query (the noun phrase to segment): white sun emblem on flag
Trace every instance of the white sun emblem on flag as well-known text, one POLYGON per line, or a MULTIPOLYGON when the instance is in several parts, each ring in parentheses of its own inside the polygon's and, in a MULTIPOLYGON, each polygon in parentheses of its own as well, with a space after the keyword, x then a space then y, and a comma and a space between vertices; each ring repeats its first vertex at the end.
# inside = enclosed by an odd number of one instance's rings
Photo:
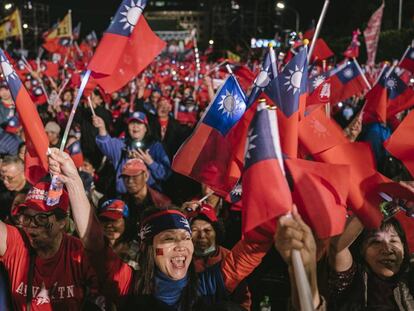
POLYGON ((120 13, 120 14, 124 16, 123 18, 119 20, 119 22, 124 23, 123 29, 125 30, 129 27, 131 32, 133 31, 134 27, 138 21, 143 11, 145 4, 144 0, 138 0, 135 4, 134 0, 131 0, 131 2, 130 6, 124 5, 125 9, 126 10, 120 13))
POLYGON ((228 90, 226 90, 226 94, 225 95, 221 95, 221 99, 219 103, 218 102, 219 106, 218 111, 222 110, 222 113, 227 115, 227 117, 233 117, 233 116, 240 108, 242 104, 242 101, 237 94, 234 94, 228 90))
POLYGON ((310 121, 310 125, 316 135, 321 138, 325 138, 330 135, 329 131, 327 129, 320 121, 314 118, 313 117, 310 121))
POLYGON ((392 78, 388 78, 386 82, 386 86, 389 90, 393 91, 392 90, 396 89, 398 83, 397 83, 396 79, 391 77, 392 78))
POLYGON ((8 83, 9 81, 9 79, 17 79, 17 75, 13 68, 7 59, 2 55, 1 58, 1 66, 4 77, 5 78, 8 83))
POLYGON ((414 51, 412 51, 409 56, 409 58, 414 59, 414 51))
POLYGON ((231 192, 232 195, 235 196, 241 196, 242 194, 242 185, 241 183, 237 183, 236 185, 231 192))
POLYGON ((301 83, 303 72, 303 68, 300 69, 296 64, 295 69, 296 70, 289 70, 290 73, 291 74, 285 77, 288 81, 286 81, 284 85, 286 85, 288 86, 287 91, 293 89, 293 94, 294 94, 300 90, 301 83))
POLYGON ((325 81, 325 77, 322 75, 320 75, 316 77, 313 81, 313 88, 315 89, 325 81))
POLYGON ((257 76, 254 82, 255 85, 261 88, 265 88, 269 83, 270 82, 270 78, 268 74, 268 68, 264 69, 263 68, 257 76))
POLYGON ((347 78, 351 78, 353 75, 354 74, 352 69, 349 68, 344 71, 344 76, 347 78))
POLYGON ((253 144, 253 142, 257 137, 258 136, 257 134, 253 135, 253 129, 250 129, 248 135, 246 149, 246 156, 244 156, 248 159, 250 159, 250 151, 256 148, 256 145, 253 144))

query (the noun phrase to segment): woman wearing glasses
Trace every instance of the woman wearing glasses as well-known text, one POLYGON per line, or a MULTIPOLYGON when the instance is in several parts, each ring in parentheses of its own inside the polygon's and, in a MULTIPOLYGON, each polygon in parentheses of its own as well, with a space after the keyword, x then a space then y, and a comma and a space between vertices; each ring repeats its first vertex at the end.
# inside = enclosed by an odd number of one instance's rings
POLYGON ((97 285, 96 276, 84 254, 82 245, 79 240, 64 233, 69 205, 69 199, 65 190, 62 195, 58 204, 51 206, 46 205, 47 193, 50 183, 41 182, 35 185, 28 193, 25 201, 16 207, 14 218, 22 229, 7 225, 0 221, 0 260, 8 274, 13 310, 42 310, 46 308, 52 310, 81 310, 85 303, 86 290, 88 289, 96 292, 97 285))

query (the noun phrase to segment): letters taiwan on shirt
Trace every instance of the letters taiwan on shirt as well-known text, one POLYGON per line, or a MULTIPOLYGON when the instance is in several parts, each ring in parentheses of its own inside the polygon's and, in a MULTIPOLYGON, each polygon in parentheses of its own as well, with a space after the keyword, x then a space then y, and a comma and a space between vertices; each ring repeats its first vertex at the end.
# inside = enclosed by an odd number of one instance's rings
MULTIPOLYGON (((97 290, 97 279, 95 274, 87 260, 81 243, 79 239, 64 234, 59 251, 51 258, 46 259, 36 258, 35 265, 32 289, 32 311, 50 311, 48 310, 70 311, 80 310, 85 297, 87 289, 96 294, 97 290)), ((27 284, 28 280, 29 260, 29 252, 19 231, 14 227, 7 225, 7 249, 5 255, 0 260, 4 265, 8 273, 11 285, 12 304, 15 310, 26 310, 27 284)))

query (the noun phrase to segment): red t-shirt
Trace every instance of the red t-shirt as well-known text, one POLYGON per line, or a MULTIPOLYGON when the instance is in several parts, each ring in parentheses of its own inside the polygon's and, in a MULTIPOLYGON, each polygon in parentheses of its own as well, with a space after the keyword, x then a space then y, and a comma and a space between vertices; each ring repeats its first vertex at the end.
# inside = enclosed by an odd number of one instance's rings
MULTIPOLYGON (((97 285, 97 278, 84 253, 84 249, 79 239, 64 234, 59 251, 52 258, 44 259, 36 257, 35 261, 34 274, 32 286, 32 305, 31 309, 34 311, 65 310, 80 310, 84 300, 86 287, 90 288, 92 292, 96 293, 97 285)), ((21 234, 17 228, 7 225, 7 249, 3 257, 0 257, 0 262, 2 262, 7 270, 11 285, 12 304, 15 310, 26 310, 26 303, 28 276, 30 258, 28 249, 21 234)))

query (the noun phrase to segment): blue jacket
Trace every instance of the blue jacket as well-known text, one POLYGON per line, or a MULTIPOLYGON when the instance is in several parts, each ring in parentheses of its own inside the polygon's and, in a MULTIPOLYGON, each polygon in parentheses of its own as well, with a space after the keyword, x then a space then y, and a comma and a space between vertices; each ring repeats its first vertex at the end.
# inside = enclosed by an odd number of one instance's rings
POLYGON ((3 266, 0 266, 0 310, 5 311, 9 310, 10 302, 9 290, 9 286, 6 271, 5 271, 3 266))
MULTIPOLYGON (((108 135, 104 136, 96 135, 96 143, 101 152, 111 161, 116 171, 116 191, 121 194, 126 193, 126 188, 121 176, 122 168, 128 159, 125 150, 126 150, 125 139, 113 138, 108 135)), ((154 161, 151 165, 147 166, 149 170, 150 174, 147 184, 151 187, 159 191, 162 191, 161 182, 166 181, 171 174, 170 161, 161 143, 157 142, 153 142, 149 147, 149 153, 154 161)))
POLYGON ((391 135, 391 131, 389 127, 378 122, 373 122, 375 123, 368 124, 363 130, 360 137, 360 140, 370 143, 377 163, 377 165, 382 165, 381 164, 389 154, 383 146, 383 144, 391 135))

